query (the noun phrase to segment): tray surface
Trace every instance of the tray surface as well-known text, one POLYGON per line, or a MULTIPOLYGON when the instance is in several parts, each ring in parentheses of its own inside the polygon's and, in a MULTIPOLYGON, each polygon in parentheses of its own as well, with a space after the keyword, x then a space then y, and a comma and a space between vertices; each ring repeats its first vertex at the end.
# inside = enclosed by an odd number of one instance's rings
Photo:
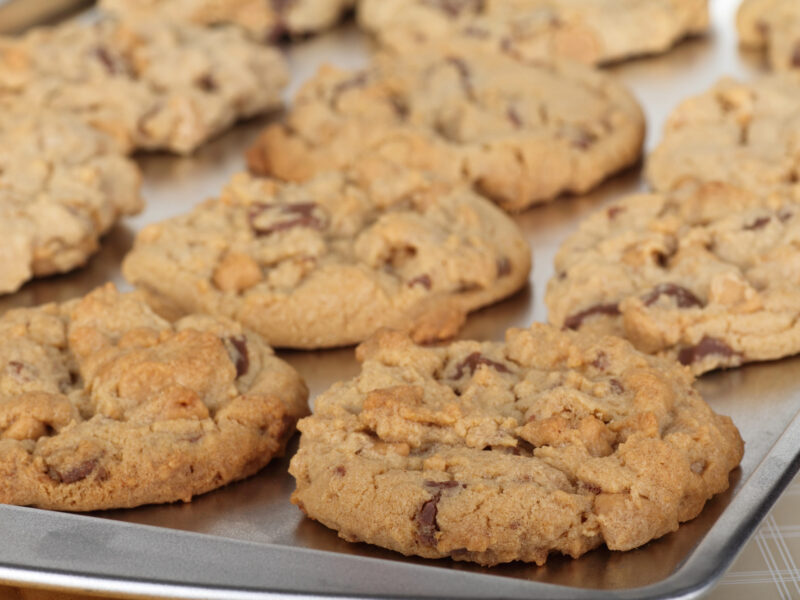
MULTIPOLYGON (((544 567, 514 564, 489 569, 463 563, 408 558, 364 544, 348 544, 324 527, 307 519, 288 501, 294 482, 287 472, 288 458, 275 461, 254 478, 196 498, 192 503, 96 513, 89 518, 0 505, 0 526, 5 542, 0 549, 0 580, 107 592, 189 597, 220 597, 333 593, 362 597, 414 596, 481 597, 693 597, 708 589, 734 558, 798 468, 800 389, 797 379, 800 357, 706 375, 697 386, 716 411, 732 416, 746 442, 745 456, 728 492, 712 500, 700 516, 674 533, 627 554, 596 550, 577 560, 553 556, 544 567)), ((141 215, 115 227, 104 240, 101 252, 80 272, 30 283, 16 294, 0 298, 0 310, 77 297, 109 279, 127 290, 118 265, 142 226, 181 213, 218 192, 231 175, 243 168, 242 152, 273 116, 242 124, 188 158, 159 155, 140 156, 147 208, 141 215)), ((648 150, 657 142, 665 117, 681 99, 705 90, 722 75, 751 78, 761 70, 758 58, 739 53, 733 26, 736 1, 712 2, 714 29, 707 38, 689 40, 667 55, 623 63, 609 69, 633 89, 648 114, 648 150)), ((557 247, 582 219, 620 196, 643 188, 639 165, 584 196, 561 199, 516 217, 533 247, 534 269, 527 288, 508 300, 471 316, 460 338, 501 339, 506 328, 547 320, 543 297, 557 247)), ((325 60, 350 68, 366 63, 369 44, 351 25, 287 48, 293 79, 286 99, 325 60)), ((351 348, 320 352, 281 352, 281 356, 297 368, 309 384, 312 400, 334 382, 359 372, 351 348)))

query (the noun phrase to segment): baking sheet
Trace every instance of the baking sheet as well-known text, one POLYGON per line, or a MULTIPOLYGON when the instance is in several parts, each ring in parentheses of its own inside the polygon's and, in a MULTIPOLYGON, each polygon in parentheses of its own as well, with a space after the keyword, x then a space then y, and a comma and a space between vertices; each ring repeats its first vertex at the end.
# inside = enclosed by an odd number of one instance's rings
MULTIPOLYGON (((408 558, 364 544, 348 544, 319 524, 306 519, 288 500, 294 484, 287 472, 288 458, 276 461, 253 478, 195 499, 192 503, 99 513, 90 518, 0 505, 0 529, 6 542, 0 548, 0 579, 108 591, 196 597, 231 597, 233 587, 243 594, 304 592, 373 596, 399 595, 473 597, 605 597, 597 590, 606 590, 610 597, 694 597, 720 575, 797 470, 800 423, 793 420, 800 406, 799 358, 706 375, 697 386, 716 411, 732 416, 747 443, 742 467, 732 475, 732 489, 711 501, 700 516, 674 533, 627 554, 597 550, 577 560, 553 556, 544 567, 514 564, 489 569, 463 563, 408 558), (175 557, 173 548, 189 554, 175 557), (214 584, 229 587, 214 592, 214 584)), ((30 283, 17 294, 0 298, 0 310, 79 296, 109 279, 128 289, 119 272, 119 263, 143 225, 181 213, 218 192, 231 175, 243 168, 242 152, 265 124, 279 114, 239 126, 188 158, 159 155, 141 156, 147 208, 141 215, 115 227, 106 238, 101 252, 80 272, 30 283)), ((724 74, 750 78, 761 69, 759 56, 739 53, 733 26, 735 0, 711 0, 715 27, 707 38, 689 40, 668 55, 624 63, 609 69, 633 89, 645 108, 649 126, 647 146, 653 148, 667 113, 684 97, 703 91, 724 74)), ((586 197, 564 198, 516 217, 534 249, 534 269, 527 288, 508 300, 472 315, 460 338, 501 339, 506 328, 547 320, 543 297, 557 247, 581 219, 622 195, 642 188, 639 166, 617 176, 586 197)), ((287 50, 294 78, 286 98, 326 59, 346 68, 365 64, 369 43, 351 26, 296 44, 287 50)), ((317 352, 280 352, 308 381, 312 399, 334 382, 359 372, 351 349, 317 352)))

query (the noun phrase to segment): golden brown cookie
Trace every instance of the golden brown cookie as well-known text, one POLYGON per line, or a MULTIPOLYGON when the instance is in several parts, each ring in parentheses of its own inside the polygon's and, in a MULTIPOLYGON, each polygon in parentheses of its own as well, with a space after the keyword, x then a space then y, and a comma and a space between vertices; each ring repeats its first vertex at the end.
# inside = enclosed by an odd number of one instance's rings
POLYGON ((110 284, 78 300, 36 308, 11 310, 0 319, 0 502, 69 511, 85 511, 182 500, 189 502, 192 497, 255 473, 284 448, 298 418, 307 414, 307 390, 295 370, 277 358, 259 336, 229 320, 204 316, 190 316, 171 324, 156 315, 135 295, 121 294, 110 284))
POLYGON ((386 332, 361 347, 362 372, 351 381, 338 384, 316 399, 314 415, 300 422, 301 444, 289 467, 298 484, 292 499, 308 516, 339 532, 348 541, 364 541, 406 554, 434 558, 449 557, 488 565, 517 560, 544 563, 552 551, 575 557, 604 544, 614 550, 629 550, 677 529, 680 523, 696 517, 710 497, 728 488, 730 471, 738 466, 744 446, 731 419, 715 414, 692 386, 690 371, 674 362, 643 355, 619 338, 588 336, 535 323, 529 330, 508 330, 505 342, 458 342, 445 347, 422 348, 400 333, 386 332))

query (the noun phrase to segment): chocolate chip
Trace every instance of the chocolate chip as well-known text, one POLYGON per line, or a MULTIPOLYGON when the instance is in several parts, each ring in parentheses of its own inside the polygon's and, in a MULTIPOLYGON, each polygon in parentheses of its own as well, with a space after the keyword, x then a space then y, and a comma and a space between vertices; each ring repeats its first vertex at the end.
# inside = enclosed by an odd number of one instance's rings
MULTIPOLYGON (((61 483, 70 484, 84 479, 92 473, 98 465, 98 459, 93 459, 84 462, 76 467, 69 470, 64 473, 60 472, 51 466, 48 472, 48 476, 55 481, 61 483)), ((102 479, 107 478, 107 473, 103 468, 103 472, 98 472, 98 478, 102 475, 102 479)))
POLYGON ((436 546, 436 539, 435 535, 439 528, 436 519, 438 510, 437 505, 441 497, 441 492, 437 492, 431 499, 423 503, 419 511, 416 516, 417 534, 417 538, 420 543, 430 546, 436 546))
POLYGON ((334 470, 334 471, 338 476, 342 477, 346 475, 346 468, 342 465, 338 465, 334 470))
POLYGON ((441 490, 446 489, 450 489, 460 486, 460 482, 452 480, 450 481, 441 481, 425 480, 424 485, 429 488, 441 490))
POLYGON ((523 127, 523 120, 514 106, 508 106, 506 114, 508 119, 512 124, 514 128, 518 130, 523 127))
POLYGON ((596 135, 588 131, 581 130, 576 137, 572 140, 571 144, 572 146, 583 150, 587 150, 597 142, 598 138, 596 135))
POLYGON ((454 18, 458 17, 461 13, 467 10, 474 12, 482 12, 485 8, 485 0, 423 0, 424 4, 446 13, 449 17, 454 18))
POLYGON ((413 279, 408 282, 408 287, 413 287, 416 285, 420 285, 429 291, 432 287, 432 281, 429 275, 423 274, 413 279))
POLYGON ((474 89, 472 85, 470 69, 466 62, 462 58, 451 56, 446 58, 446 62, 454 67, 458 72, 462 89, 469 99, 474 100, 475 96, 474 89))
POLYGON ((591 363, 594 367, 602 371, 604 371, 608 367, 609 363, 607 356, 604 352, 600 351, 595 359, 591 363))
POLYGON ((250 226, 259 237, 264 236, 298 227, 305 227, 317 230, 323 230, 326 226, 325 221, 312 213, 318 208, 315 202, 282 205, 266 204, 258 205, 250 211, 249 216, 250 226), (286 215, 290 217, 286 220, 279 220, 265 227, 260 227, 255 224, 256 219, 267 211, 276 212, 280 215, 286 215))
POLYGON ((8 366, 13 372, 14 374, 19 375, 22 371, 24 367, 24 364, 18 361, 9 361, 8 366))
POLYGON ((237 378, 241 377, 247 373, 249 369, 249 354, 245 336, 240 336, 238 337, 230 337, 228 338, 230 342, 236 350, 235 364, 237 373, 237 378))
POLYGON ((615 219, 618 215, 627 209, 624 207, 616 206, 612 206, 607 209, 607 216, 609 220, 615 219))
POLYGON ((690 290, 672 283, 660 284, 641 298, 646 306, 651 306, 663 295, 669 296, 674 298, 679 308, 702 307, 702 303, 690 290))
POLYGON ((800 67, 800 40, 795 43, 792 55, 791 63, 793 67, 800 67))
POLYGON ((463 377, 465 369, 469 369, 470 373, 474 374, 477 369, 480 365, 485 365, 490 367, 501 373, 510 373, 511 371, 504 365, 486 358, 478 352, 476 352, 471 354, 463 361, 457 365, 457 370, 454 377, 457 380, 463 377))
POLYGON ((202 91, 210 93, 215 91, 218 89, 218 85, 214 78, 210 74, 206 74, 195 81, 195 83, 202 91))
POLYGON ((725 357, 741 356, 741 354, 735 351, 723 341, 705 335, 697 346, 683 348, 678 355, 679 362, 684 365, 688 365, 701 360, 707 356, 713 355, 725 357))
POLYGON ((793 217, 793 213, 789 210, 783 209, 778 214, 778 219, 783 223, 787 222, 789 220, 793 217))
POLYGON ((611 389, 615 394, 619 395, 624 392, 624 387, 619 380, 613 378, 609 380, 609 385, 611 389))
POLYGON ((594 484, 582 481, 579 484, 579 489, 596 495, 602 493, 602 488, 594 484))
POLYGON ((566 318, 564 324, 566 328, 575 330, 581 327, 585 319, 595 315, 600 315, 617 316, 621 314, 618 307, 618 304, 614 303, 615 304, 601 304, 593 306, 583 311, 574 314, 566 318))
POLYGON ((656 252, 654 255, 656 264, 660 267, 664 269, 668 268, 669 262, 669 257, 664 253, 660 252, 656 252))
POLYGON ((119 70, 113 58, 109 52, 105 47, 100 46, 94 49, 94 54, 96 57, 102 64, 107 72, 112 75, 117 74, 119 70))
POLYGON ((506 257, 502 257, 496 260, 497 274, 498 278, 506 277, 511 274, 512 270, 512 266, 510 260, 506 257))
POLYGON ((759 230, 763 228, 771 221, 771 217, 760 217, 750 224, 743 227, 744 230, 750 231, 759 230))

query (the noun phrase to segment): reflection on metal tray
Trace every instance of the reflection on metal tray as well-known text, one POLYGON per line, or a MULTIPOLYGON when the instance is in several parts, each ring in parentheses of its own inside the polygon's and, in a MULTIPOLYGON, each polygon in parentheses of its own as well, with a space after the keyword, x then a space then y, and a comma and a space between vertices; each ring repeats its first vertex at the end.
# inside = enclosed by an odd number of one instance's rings
MULTIPOLYGON (((797 382, 799 358, 706 375, 697 385, 715 410, 733 417, 747 443, 742 467, 732 475, 732 489, 710 502, 702 514, 679 530, 630 553, 596 550, 577 560, 553 556, 544 568, 517 563, 489 569, 463 563, 408 558, 364 544, 348 544, 324 527, 307 519, 288 501, 294 482, 287 473, 288 458, 276 461, 253 478, 195 499, 192 503, 147 507, 82 516, 0 506, 0 521, 4 542, 0 547, 0 580, 102 592, 206 598, 245 598, 337 594, 352 597, 665 598, 693 598, 709 589, 731 562, 799 467, 800 387, 797 382)), ((232 174, 243 167, 242 152, 268 119, 243 124, 189 158, 150 155, 141 157, 148 207, 142 215, 114 228, 86 269, 73 274, 33 282, 13 296, 0 298, 0 310, 77 296, 110 279, 125 287, 118 268, 135 235, 145 224, 184 212, 218 191, 232 174)), ((621 64, 610 69, 632 87, 646 108, 650 128, 647 146, 652 147, 666 115, 681 99, 705 89, 721 75, 752 76, 757 69, 755 59, 739 55, 732 26, 735 2, 722 0, 714 5, 716 29, 708 38, 688 41, 668 55, 621 64)), ((613 199, 642 187, 638 168, 618 176, 587 196, 562 199, 517 217, 533 247, 535 267, 528 287, 516 296, 471 316, 461 338, 501 339, 505 328, 547 319, 542 297, 558 244, 585 217, 613 199)), ((343 29, 291 47, 288 53, 294 75, 292 93, 323 59, 352 67, 366 62, 366 41, 352 29, 343 29)), ((335 381, 358 371, 351 348, 333 351, 280 353, 307 378, 313 398, 335 381)))

